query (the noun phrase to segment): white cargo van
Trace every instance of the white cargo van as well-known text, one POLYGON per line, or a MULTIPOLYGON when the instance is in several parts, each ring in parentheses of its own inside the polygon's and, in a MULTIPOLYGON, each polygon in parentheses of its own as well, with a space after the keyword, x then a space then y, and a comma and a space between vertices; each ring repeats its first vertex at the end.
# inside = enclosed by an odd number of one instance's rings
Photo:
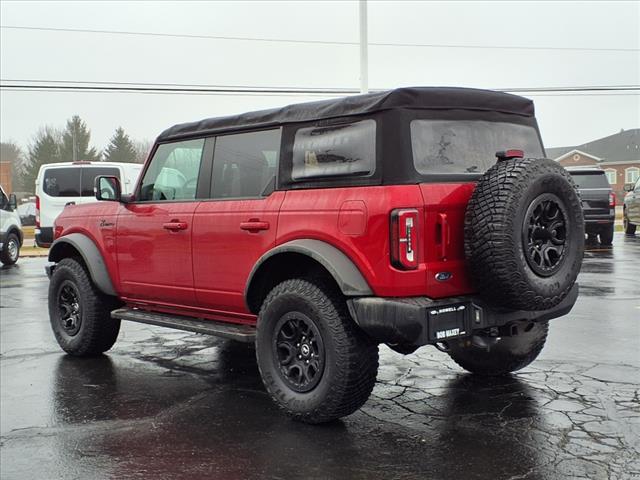
POLYGON ((47 247, 53 242, 53 222, 67 204, 82 204, 96 201, 94 190, 94 181, 96 176, 103 175, 117 176, 121 182, 123 193, 132 193, 143 165, 131 163, 99 162, 80 161, 76 162, 53 163, 43 165, 40 169, 36 181, 36 220, 35 239, 38 246, 47 247))

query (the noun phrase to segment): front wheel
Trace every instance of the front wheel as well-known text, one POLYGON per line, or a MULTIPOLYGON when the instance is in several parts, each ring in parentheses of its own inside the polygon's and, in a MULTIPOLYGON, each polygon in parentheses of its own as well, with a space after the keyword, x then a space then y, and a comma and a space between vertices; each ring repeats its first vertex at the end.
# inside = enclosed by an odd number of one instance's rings
POLYGON ((278 284, 268 295, 263 304, 258 319, 256 345, 257 361, 264 385, 274 401, 290 416, 305 423, 323 423, 351 414, 361 407, 367 400, 374 386, 378 367, 378 346, 356 326, 348 313, 344 299, 334 285, 321 280, 291 279, 278 284))
POLYGON ((16 263, 19 257, 20 246, 20 242, 18 236, 14 233, 10 233, 7 237, 6 241, 0 253, 0 261, 5 265, 12 265, 16 263))
POLYGON ((53 332, 60 347, 69 354, 76 356, 88 356, 100 354, 110 349, 116 341, 120 327, 120 321, 110 318, 110 312, 118 306, 118 300, 103 294, 96 288, 84 267, 76 260, 72 258, 65 258, 56 265, 50 280, 48 300, 50 321, 53 332))
POLYGON ((472 373, 488 376, 504 375, 522 369, 535 360, 543 348, 548 334, 548 322, 516 322, 515 327, 517 334, 507 337, 503 337, 494 344, 487 347, 481 347, 469 342, 454 343, 450 346, 449 355, 459 366, 472 373))

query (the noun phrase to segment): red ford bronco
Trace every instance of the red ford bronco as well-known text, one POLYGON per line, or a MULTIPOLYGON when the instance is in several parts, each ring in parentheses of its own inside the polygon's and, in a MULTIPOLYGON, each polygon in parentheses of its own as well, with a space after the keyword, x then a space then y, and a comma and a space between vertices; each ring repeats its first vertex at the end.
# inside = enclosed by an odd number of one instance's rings
POLYGON ((500 375, 523 368, 535 359, 545 344, 549 320, 569 313, 578 295, 577 277, 583 257, 584 227, 580 201, 569 173, 545 156, 531 100, 498 92, 455 88, 406 88, 171 126, 158 137, 133 194, 123 194, 117 177, 104 176, 96 178, 96 197, 103 202, 66 207, 53 226, 55 239, 48 257, 50 324, 62 350, 81 357, 107 351, 117 339, 121 320, 135 321, 255 343, 259 370, 269 395, 293 418, 313 424, 352 414, 366 401, 376 381, 379 342, 405 355, 424 345, 434 345, 465 369, 480 375, 500 375))

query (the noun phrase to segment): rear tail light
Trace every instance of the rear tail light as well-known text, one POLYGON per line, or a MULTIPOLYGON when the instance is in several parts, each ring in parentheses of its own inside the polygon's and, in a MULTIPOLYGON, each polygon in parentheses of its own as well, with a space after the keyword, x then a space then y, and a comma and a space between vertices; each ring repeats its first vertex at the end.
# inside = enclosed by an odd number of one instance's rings
POLYGON ((610 208, 614 208, 616 205, 616 197, 614 193, 610 191, 609 196, 609 206, 610 208))
POLYGON ((391 258, 391 262, 394 267, 405 270, 412 270, 418 268, 418 254, 419 242, 418 238, 419 226, 419 219, 418 210, 414 209, 396 209, 391 212, 390 224, 391 232, 390 238, 391 258))
POLYGON ((36 196, 35 203, 36 203, 35 218, 36 227, 39 228, 40 228, 40 200, 39 196, 36 196))

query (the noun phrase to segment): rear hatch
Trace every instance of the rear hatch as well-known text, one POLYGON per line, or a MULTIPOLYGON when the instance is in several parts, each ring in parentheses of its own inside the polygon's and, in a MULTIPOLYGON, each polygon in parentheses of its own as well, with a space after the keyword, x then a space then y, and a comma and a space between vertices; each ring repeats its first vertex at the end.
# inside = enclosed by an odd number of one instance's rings
POLYGON ((612 190, 604 172, 602 171, 570 171, 573 178, 580 193, 585 219, 589 219, 589 217, 600 217, 609 215, 610 211, 610 194, 612 190))
POLYGON ((410 123, 413 164, 423 180, 420 185, 424 207, 425 260, 427 277, 426 284, 429 297, 438 298, 473 293, 473 288, 467 276, 464 247, 464 218, 468 202, 481 175, 496 162, 496 152, 512 149, 522 150, 525 157, 541 158, 545 156, 536 125, 525 125, 516 123, 480 120, 450 120, 416 119, 410 123))

